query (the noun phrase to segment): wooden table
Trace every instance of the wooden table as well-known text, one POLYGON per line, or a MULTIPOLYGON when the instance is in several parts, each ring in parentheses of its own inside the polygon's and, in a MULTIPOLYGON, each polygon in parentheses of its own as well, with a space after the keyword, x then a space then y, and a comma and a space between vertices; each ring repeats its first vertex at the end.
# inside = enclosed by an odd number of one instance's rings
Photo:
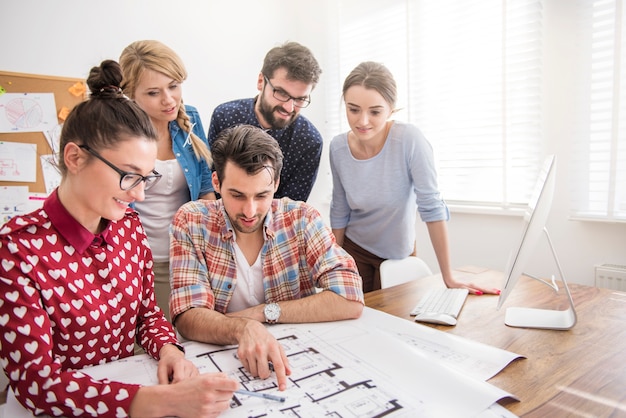
MULTIPOLYGON (((430 325, 441 330, 517 353, 526 357, 515 361, 490 380, 492 384, 517 396, 521 401, 504 400, 500 403, 517 415, 532 417, 626 417, 626 293, 569 283, 579 321, 571 330, 563 331, 515 328, 504 325, 505 307, 512 306, 552 309, 565 309, 568 305, 563 288, 557 295, 547 285, 523 276, 512 291, 502 309, 497 310, 498 296, 485 295, 481 296, 470 295, 461 312, 456 327, 430 325)), ((412 321, 409 312, 426 289, 444 286, 440 274, 365 294, 366 306, 412 321)), ((498 288, 502 287, 502 272, 468 266, 455 270, 455 275, 476 283, 486 284, 498 288)))

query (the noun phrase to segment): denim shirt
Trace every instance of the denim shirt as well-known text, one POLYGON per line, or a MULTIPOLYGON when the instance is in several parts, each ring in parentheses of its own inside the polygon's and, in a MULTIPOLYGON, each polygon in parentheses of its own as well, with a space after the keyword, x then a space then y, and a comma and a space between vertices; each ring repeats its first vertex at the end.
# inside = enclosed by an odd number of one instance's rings
MULTIPOLYGON (((173 121, 169 123, 169 129, 172 140, 173 150, 175 156, 184 173, 189 188, 191 200, 196 200, 202 195, 214 191, 211 176, 211 169, 204 160, 198 160, 195 154, 187 133, 178 125, 177 121, 173 121)), ((186 112, 189 117, 193 132, 208 145, 206 135, 197 109, 193 106, 185 105, 186 112)))

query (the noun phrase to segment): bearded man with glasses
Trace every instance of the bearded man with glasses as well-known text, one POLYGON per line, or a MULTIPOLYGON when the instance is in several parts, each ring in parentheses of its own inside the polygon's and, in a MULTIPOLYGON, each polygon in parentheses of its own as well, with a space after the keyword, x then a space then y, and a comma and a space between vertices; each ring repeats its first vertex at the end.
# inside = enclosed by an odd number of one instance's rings
POLYGON ((237 125, 244 124, 260 127, 277 140, 284 155, 284 164, 278 189, 275 194, 275 198, 288 197, 294 200, 307 201, 316 179, 321 157, 323 141, 320 133, 310 121, 300 114, 301 109, 307 107, 311 101, 311 93, 319 79, 321 69, 317 61, 309 49, 297 42, 288 42, 272 49, 266 54, 262 68, 257 80, 258 95, 254 98, 236 100, 221 104, 213 111, 208 136, 210 146, 224 129, 237 125))

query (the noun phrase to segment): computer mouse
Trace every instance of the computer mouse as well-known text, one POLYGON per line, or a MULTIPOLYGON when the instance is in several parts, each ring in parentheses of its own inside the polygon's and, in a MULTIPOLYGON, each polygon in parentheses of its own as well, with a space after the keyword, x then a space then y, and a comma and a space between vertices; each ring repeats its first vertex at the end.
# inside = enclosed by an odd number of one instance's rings
POLYGON ((442 325, 449 325, 451 326, 456 325, 457 321, 453 316, 441 313, 435 313, 426 312, 418 314, 415 318, 415 321, 432 323, 442 325))

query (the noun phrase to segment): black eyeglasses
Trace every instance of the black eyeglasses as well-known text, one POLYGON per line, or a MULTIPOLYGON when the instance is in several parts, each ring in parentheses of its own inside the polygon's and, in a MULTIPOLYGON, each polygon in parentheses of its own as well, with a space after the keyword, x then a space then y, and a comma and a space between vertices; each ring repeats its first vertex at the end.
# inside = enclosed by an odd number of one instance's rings
POLYGON ((162 175, 154 170, 152 170, 153 175, 143 176, 137 173, 127 172, 120 169, 86 145, 79 145, 80 148, 83 149, 116 171, 121 176, 120 181, 120 188, 125 191, 129 190, 139 185, 142 181, 145 183, 144 190, 147 190, 159 181, 162 175))
POLYGON ((267 76, 263 75, 265 80, 273 90, 273 97, 278 100, 282 102, 288 102, 292 99, 295 107, 303 108, 307 107, 310 103, 310 97, 302 98, 297 98, 293 97, 283 90, 279 88, 278 89, 274 87, 267 76))

